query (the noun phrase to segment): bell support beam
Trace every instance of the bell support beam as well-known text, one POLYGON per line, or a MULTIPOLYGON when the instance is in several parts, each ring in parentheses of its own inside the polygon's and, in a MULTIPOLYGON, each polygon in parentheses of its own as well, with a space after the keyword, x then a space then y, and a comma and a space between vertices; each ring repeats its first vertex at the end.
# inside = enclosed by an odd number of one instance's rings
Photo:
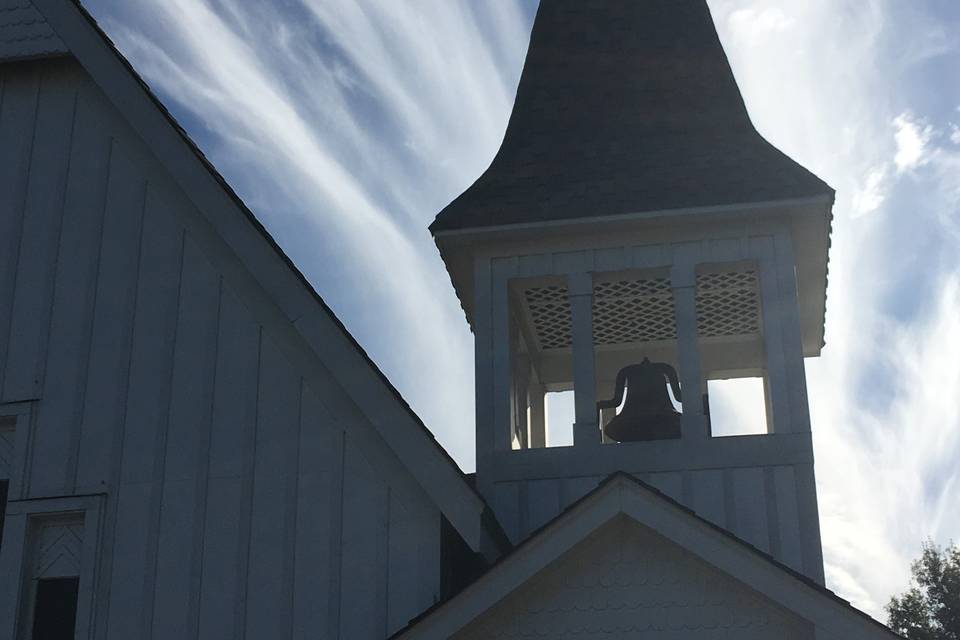
POLYGON ((796 263, 791 235, 785 230, 777 233, 774 237, 774 245, 781 303, 780 308, 783 321, 783 345, 786 371, 789 388, 791 431, 810 431, 810 420, 803 351, 796 273, 796 263))
POLYGON ((490 300, 492 344, 492 396, 493 452, 506 451, 512 449, 513 423, 512 398, 513 376, 514 370, 511 353, 511 335, 508 280, 515 270, 515 259, 492 260, 491 271, 491 295, 490 300))
POLYGON ((601 440, 604 444, 613 442, 613 440, 607 436, 604 431, 606 427, 616 414, 616 408, 608 408, 600 410, 601 440))
POLYGON ((751 238, 752 250, 758 262, 760 275, 760 286, 763 333, 770 412, 772 423, 767 426, 769 432, 785 433, 794 431, 790 414, 790 400, 786 361, 784 347, 783 304, 778 281, 777 267, 773 239, 769 237, 751 238))
POLYGON ((531 383, 528 388, 528 392, 530 405, 529 414, 529 443, 531 448, 542 448, 546 446, 546 425, 545 390, 543 385, 535 383, 531 383))
MULTIPOLYGON (((493 381, 493 339, 491 306, 492 278, 490 260, 476 259, 474 265, 474 307, 476 311, 474 318, 475 366, 475 393, 477 398, 488 398, 492 397, 493 381)), ((490 463, 493 452, 494 427, 492 402, 476 402, 475 431, 476 465, 478 472, 478 486, 484 495, 489 495, 493 485, 487 486, 489 474, 483 472, 490 463)))
POLYGON ((600 444, 596 393, 595 358, 593 340, 592 318, 593 310, 593 281, 592 274, 587 272, 578 272, 567 275, 568 296, 571 309, 571 328, 574 374, 575 408, 574 446, 591 446, 600 444))
POLYGON ((706 438, 706 433, 702 402, 702 380, 697 331, 696 302, 696 279, 694 258, 679 250, 671 270, 671 285, 674 299, 679 373, 682 396, 681 438, 686 441, 706 438))

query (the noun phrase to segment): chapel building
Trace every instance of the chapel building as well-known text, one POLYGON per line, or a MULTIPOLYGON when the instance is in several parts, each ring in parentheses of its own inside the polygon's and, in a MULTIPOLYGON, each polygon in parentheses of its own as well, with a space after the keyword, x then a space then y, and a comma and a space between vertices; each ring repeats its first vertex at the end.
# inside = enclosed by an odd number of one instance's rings
POLYGON ((429 226, 476 341, 476 474, 465 475, 81 5, 71 0, 0 0, 0 640, 310 638, 337 640, 539 638, 836 640, 898 637, 826 588, 824 578, 804 358, 820 355, 823 339, 833 189, 761 138, 752 125, 704 0, 541 0, 504 142, 488 170, 429 226), (711 420, 709 391, 716 380, 759 380, 764 432, 722 437, 711 420), (573 393, 572 445, 553 447, 547 417, 551 394, 573 393))

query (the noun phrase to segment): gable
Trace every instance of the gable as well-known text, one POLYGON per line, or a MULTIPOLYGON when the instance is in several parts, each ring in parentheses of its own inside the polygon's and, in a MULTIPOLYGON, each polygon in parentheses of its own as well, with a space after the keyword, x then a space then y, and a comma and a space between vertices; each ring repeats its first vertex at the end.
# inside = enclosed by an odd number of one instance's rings
MULTIPOLYGON (((337 407, 369 425, 419 486, 441 510, 471 548, 495 559, 506 543, 481 497, 471 489, 454 461, 443 450, 399 394, 249 210, 197 148, 81 6, 66 0, 2 0, 21 4, 40 15, 106 99, 121 116, 129 130, 139 139, 149 156, 195 216, 190 219, 217 248, 215 254, 224 257, 229 273, 251 284, 246 289, 257 300, 250 309, 268 314, 272 326, 285 336, 290 358, 314 374, 315 386, 337 388, 337 407)), ((22 374, 27 386, 14 391, 18 396, 35 384, 28 371, 22 374)), ((28 109, 16 117, 31 118, 28 109)), ((39 276, 47 277, 43 267, 39 276)), ((32 341, 25 348, 34 349, 32 341)))
MULTIPOLYGON (((789 568, 634 477, 620 471, 608 477, 600 485, 525 540, 464 591, 429 610, 397 634, 396 638, 448 638, 468 629, 487 612, 495 610, 501 602, 534 581, 570 551, 614 521, 629 519, 655 535, 660 552, 653 556, 641 556, 641 561, 613 562, 624 566, 602 578, 594 571, 600 586, 573 605, 573 610, 583 611, 595 608, 612 611, 646 603, 663 604, 662 600, 638 598, 635 592, 628 601, 624 594, 636 591, 645 583, 617 585, 617 580, 624 580, 625 566, 638 565, 658 566, 660 556, 678 558, 677 553, 666 553, 659 541, 666 541, 684 552, 676 567, 713 567, 725 590, 740 584, 748 589, 739 601, 751 611, 756 593, 763 593, 762 620, 773 619, 770 604, 813 626, 816 638, 897 638, 887 627, 861 612, 819 584, 789 568), (630 587, 610 600, 603 600, 613 587, 630 587)), ((650 571, 649 576, 675 576, 680 586, 676 602, 679 609, 680 593, 706 593, 704 578, 690 578, 690 571, 650 571)), ((534 618, 523 608, 506 614, 505 624, 519 624, 534 618)), ((590 579, 575 578, 572 583, 591 586, 590 579)), ((536 601, 536 592, 524 593, 520 598, 536 601)), ((702 600, 682 597, 688 605, 702 600)), ((570 601, 559 596, 556 602, 570 601)))
MULTIPOLYGON (((317 628, 330 637, 375 637, 399 627, 440 597, 441 510, 349 395, 336 370, 315 353, 233 251, 81 65, 66 57, 0 66, 0 234, 0 405, 31 406, 31 418, 13 437, 30 437, 30 447, 12 448, 11 499, 20 501, 57 496, 105 494, 101 599, 111 606, 96 623, 115 637, 138 637, 146 627, 157 637, 234 638, 243 631, 262 638, 279 629, 317 628)), ((327 341, 342 339, 332 327, 320 335, 327 341)), ((5 435, 0 432, 0 458, 6 458, 5 435)))
POLYGON ((728 634, 741 640, 768 638, 795 640, 813 638, 811 625, 776 605, 767 598, 646 527, 621 515, 595 531, 455 635, 456 640, 541 637, 562 638, 602 637, 617 640, 654 634, 658 638, 714 638, 728 634))

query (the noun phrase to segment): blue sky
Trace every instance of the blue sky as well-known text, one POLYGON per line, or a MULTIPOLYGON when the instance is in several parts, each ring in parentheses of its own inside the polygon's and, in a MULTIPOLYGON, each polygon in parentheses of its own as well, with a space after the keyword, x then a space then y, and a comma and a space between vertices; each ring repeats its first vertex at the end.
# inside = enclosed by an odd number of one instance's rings
MULTIPOLYGON (((101 24, 464 469, 473 467, 473 358, 471 337, 427 228, 434 215, 484 170, 502 140, 536 7, 534 0, 279 0, 270 3, 248 0, 84 0, 101 24)), ((878 618, 889 595, 905 587, 909 562, 925 537, 960 540, 960 47, 960 5, 953 0, 710 0, 712 13, 754 123, 763 136, 837 188, 828 295, 826 347, 821 358, 807 360, 822 529, 829 586, 878 618)), ((746 414, 745 400, 734 393, 721 399, 733 414, 746 414)))

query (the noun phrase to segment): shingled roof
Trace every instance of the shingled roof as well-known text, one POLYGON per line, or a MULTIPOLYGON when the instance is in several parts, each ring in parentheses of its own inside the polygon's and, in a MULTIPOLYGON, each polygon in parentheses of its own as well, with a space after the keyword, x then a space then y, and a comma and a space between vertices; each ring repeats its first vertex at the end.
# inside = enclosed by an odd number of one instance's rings
POLYGON ((541 0, 513 110, 501 148, 486 173, 441 212, 431 226, 433 232, 675 209, 796 199, 833 194, 829 186, 768 143, 754 129, 718 37, 705 0, 639 0, 635 2, 610 2, 606 0, 541 0))

